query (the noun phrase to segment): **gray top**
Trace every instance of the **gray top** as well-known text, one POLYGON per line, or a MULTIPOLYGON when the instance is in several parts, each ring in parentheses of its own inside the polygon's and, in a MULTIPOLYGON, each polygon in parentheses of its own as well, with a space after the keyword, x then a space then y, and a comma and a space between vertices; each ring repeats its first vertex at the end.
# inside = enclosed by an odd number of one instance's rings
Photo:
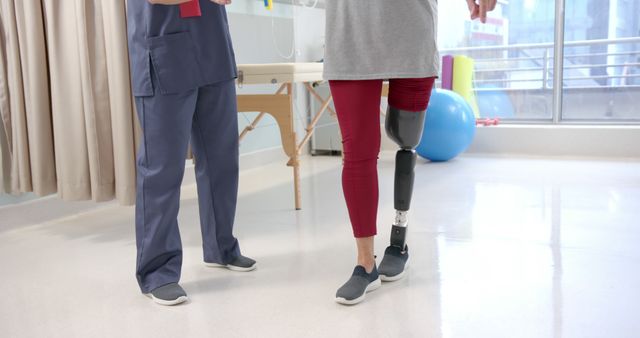
POLYGON ((439 55, 436 42, 437 18, 437 0, 327 0, 326 11, 326 40, 324 70, 324 78, 328 80, 347 80, 433 77, 438 75, 439 67, 439 55))

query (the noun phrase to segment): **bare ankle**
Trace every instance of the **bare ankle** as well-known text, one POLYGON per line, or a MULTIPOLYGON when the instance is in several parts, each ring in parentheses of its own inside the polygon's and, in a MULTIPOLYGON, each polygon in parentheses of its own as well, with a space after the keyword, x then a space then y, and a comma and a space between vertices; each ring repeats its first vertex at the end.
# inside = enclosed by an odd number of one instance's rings
POLYGON ((371 273, 375 265, 375 259, 372 255, 371 257, 358 257, 358 262, 357 264, 364 267, 367 273, 371 273))

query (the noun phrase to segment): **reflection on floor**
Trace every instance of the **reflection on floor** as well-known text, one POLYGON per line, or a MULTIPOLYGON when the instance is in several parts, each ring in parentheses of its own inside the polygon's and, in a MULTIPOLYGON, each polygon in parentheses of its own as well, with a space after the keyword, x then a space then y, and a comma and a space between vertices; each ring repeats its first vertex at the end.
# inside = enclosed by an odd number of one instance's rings
MULTIPOLYGON (((332 298, 337 287, 348 278, 354 264, 354 247, 340 186, 340 158, 315 157, 304 160, 303 211, 293 211, 289 169, 277 164, 243 173, 236 231, 244 253, 259 260, 259 270, 243 274, 203 267, 195 186, 184 187, 180 221, 185 254, 182 283, 192 299, 187 305, 170 308, 156 306, 138 292, 134 277, 135 255, 133 209, 116 206, 56 222, 0 231, 0 291, 0 336, 9 337, 481 337, 639 337, 640 326, 640 162, 626 162, 466 157, 444 164, 419 163, 410 230, 412 265, 407 277, 371 293, 363 304, 349 308, 334 303, 332 298)), ((380 162, 381 194, 377 253, 382 254, 392 218, 393 154, 384 154, 380 162)))

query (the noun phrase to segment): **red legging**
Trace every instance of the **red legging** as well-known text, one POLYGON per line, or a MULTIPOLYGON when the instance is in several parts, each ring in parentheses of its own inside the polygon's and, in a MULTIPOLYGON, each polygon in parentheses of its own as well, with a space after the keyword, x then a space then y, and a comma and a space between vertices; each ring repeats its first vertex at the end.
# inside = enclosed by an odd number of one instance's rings
MULTIPOLYGON (((330 85, 343 139, 343 150, 344 160, 342 176, 343 193, 345 197, 354 234, 357 238, 374 236, 377 232, 376 222, 378 205, 378 186, 377 161, 380 149, 380 111, 381 95, 383 80, 336 81, 330 81, 330 85)), ((426 110, 435 78, 419 78, 417 79, 396 79, 390 80, 389 93, 389 104, 398 109, 417 112, 426 110)))

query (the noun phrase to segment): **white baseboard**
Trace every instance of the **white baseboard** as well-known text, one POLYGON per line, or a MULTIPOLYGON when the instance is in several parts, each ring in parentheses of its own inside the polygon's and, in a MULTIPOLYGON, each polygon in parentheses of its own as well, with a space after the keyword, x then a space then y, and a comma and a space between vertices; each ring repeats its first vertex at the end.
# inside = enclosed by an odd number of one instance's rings
MULTIPOLYGON (((640 159, 640 126, 606 126, 572 125, 502 125, 487 127, 478 127, 476 136, 474 141, 466 153, 475 154, 558 157, 586 158, 621 159, 640 159)), ((382 150, 394 150, 398 147, 385 135, 383 127, 383 134, 382 150)))
MULTIPOLYGON (((281 147, 273 147, 275 148, 270 148, 243 154, 240 155, 240 172, 250 170, 262 166, 277 162, 282 162, 284 166, 287 162, 288 158, 281 147)), ((193 161, 187 161, 187 167, 185 171, 185 174, 182 185, 196 184, 193 161)))
POLYGON ((276 162, 282 162, 286 163, 288 159, 281 146, 272 148, 262 150, 244 154, 241 154, 240 159, 240 169, 241 171, 254 169, 262 166, 276 162))
POLYGON ((581 126, 577 125, 565 126, 515 125, 503 125, 494 127, 479 127, 474 142, 467 151, 468 153, 489 154, 526 155, 560 157, 609 158, 613 159, 630 158, 640 159, 640 126, 581 126))

